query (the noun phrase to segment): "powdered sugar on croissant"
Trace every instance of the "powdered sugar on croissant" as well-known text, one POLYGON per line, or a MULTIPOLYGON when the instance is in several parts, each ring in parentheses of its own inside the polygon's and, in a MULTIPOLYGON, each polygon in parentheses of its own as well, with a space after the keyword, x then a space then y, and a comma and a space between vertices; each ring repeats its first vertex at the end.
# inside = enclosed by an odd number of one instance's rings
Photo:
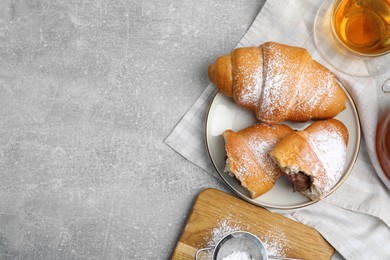
POLYGON ((346 100, 346 95, 337 82, 333 74, 326 68, 312 59, 310 55, 305 49, 272 42, 267 42, 257 47, 238 48, 230 54, 219 57, 214 64, 209 65, 209 78, 221 93, 234 99, 237 104, 248 109, 255 111, 257 119, 268 124, 274 124, 285 120, 296 121, 307 121, 311 119, 326 119, 334 117, 345 108, 346 100))
POLYGON ((342 177, 346 160, 346 149, 348 141, 348 131, 343 123, 335 119, 330 119, 323 121, 317 121, 302 131, 296 131, 288 135, 282 140, 271 150, 269 154, 273 160, 277 163, 283 172, 289 177, 293 184, 294 190, 298 191, 313 200, 318 200, 327 195, 342 177))
POLYGON ((268 155, 269 151, 274 147, 274 145, 289 133, 293 131, 291 128, 285 125, 275 125, 271 126, 263 124, 258 124, 246 128, 237 132, 230 130, 226 130, 223 134, 227 156, 225 171, 235 176, 250 193, 252 198, 258 197, 271 189, 282 172, 279 168, 268 155))

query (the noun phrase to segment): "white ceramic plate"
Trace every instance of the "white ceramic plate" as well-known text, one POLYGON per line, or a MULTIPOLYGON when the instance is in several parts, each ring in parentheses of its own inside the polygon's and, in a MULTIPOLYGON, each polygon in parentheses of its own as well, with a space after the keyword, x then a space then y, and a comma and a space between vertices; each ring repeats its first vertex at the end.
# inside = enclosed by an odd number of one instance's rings
MULTIPOLYGON (((291 209, 303 207, 315 203, 298 192, 293 192, 291 182, 284 176, 280 177, 272 189, 268 192, 255 199, 251 198, 249 193, 235 178, 224 172, 226 156, 225 146, 222 134, 226 129, 231 129, 237 131, 254 124, 258 123, 253 112, 240 107, 231 99, 218 92, 217 91, 209 107, 206 122, 206 144, 210 158, 218 173, 228 186, 239 196, 247 201, 260 206, 281 209, 291 209)), ((347 149, 347 158, 342 177, 328 195, 337 189, 346 179, 349 175, 356 161, 360 145, 361 134, 358 114, 354 103, 351 97, 344 87, 339 83, 344 90, 347 96, 347 104, 346 109, 336 116, 335 118, 343 122, 349 131, 349 139, 347 149)), ((306 128, 312 121, 301 123, 295 123, 286 121, 281 123, 288 125, 294 129, 298 130, 306 128)))

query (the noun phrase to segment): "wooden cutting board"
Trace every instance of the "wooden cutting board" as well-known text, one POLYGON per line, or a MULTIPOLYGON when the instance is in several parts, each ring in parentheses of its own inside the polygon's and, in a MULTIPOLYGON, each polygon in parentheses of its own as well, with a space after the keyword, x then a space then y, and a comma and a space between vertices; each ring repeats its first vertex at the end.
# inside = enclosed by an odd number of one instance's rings
POLYGON ((264 242, 266 247, 272 252, 281 254, 285 257, 307 259, 330 259, 334 252, 334 248, 314 229, 285 217, 279 214, 271 212, 261 207, 253 205, 247 202, 215 189, 206 189, 199 194, 193 206, 192 211, 182 232, 172 256, 172 260, 179 260, 194 259, 195 254, 198 249, 205 247, 221 235, 221 233, 239 230, 248 231, 255 234, 264 242))

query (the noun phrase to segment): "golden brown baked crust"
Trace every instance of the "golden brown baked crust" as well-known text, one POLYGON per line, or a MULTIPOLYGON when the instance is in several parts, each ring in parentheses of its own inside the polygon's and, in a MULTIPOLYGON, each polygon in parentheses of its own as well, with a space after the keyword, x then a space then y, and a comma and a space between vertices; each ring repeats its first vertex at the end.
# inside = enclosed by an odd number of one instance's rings
POLYGON ((278 164, 281 169, 287 176, 295 174, 304 174, 310 177, 311 184, 308 190, 302 191, 303 194, 313 200, 317 200, 321 199, 328 194, 341 177, 343 173, 346 156, 346 148, 348 141, 348 131, 343 123, 335 119, 330 119, 322 121, 317 121, 302 131, 296 131, 289 134, 272 149, 269 154, 272 159, 278 164))
POLYGON ((233 98, 238 105, 254 111, 258 120, 268 124, 274 124, 285 120, 296 121, 307 121, 311 119, 325 119, 332 118, 345 109, 346 95, 337 82, 333 74, 326 68, 312 59, 310 55, 305 49, 272 42, 267 42, 257 47, 238 48, 230 54, 217 58, 215 63, 209 66, 208 73, 211 81, 223 95, 233 98))
POLYGON ((281 171, 268 155, 273 146, 293 130, 289 127, 285 125, 275 125, 271 126, 263 124, 258 124, 236 132, 229 130, 224 131, 223 136, 225 140, 225 146, 227 154, 227 161, 225 171, 230 173, 235 176, 250 193, 252 198, 258 197, 271 189, 277 179, 282 173, 281 171))

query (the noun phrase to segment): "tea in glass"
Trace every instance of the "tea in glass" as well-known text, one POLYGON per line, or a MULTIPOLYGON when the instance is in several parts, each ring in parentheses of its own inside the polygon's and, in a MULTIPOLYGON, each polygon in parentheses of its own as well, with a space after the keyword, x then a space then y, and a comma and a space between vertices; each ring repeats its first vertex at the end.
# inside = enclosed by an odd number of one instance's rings
POLYGON ((334 33, 342 44, 351 51, 366 56, 375 56, 384 54, 390 51, 390 0, 336 0, 333 6, 332 25, 334 33))

